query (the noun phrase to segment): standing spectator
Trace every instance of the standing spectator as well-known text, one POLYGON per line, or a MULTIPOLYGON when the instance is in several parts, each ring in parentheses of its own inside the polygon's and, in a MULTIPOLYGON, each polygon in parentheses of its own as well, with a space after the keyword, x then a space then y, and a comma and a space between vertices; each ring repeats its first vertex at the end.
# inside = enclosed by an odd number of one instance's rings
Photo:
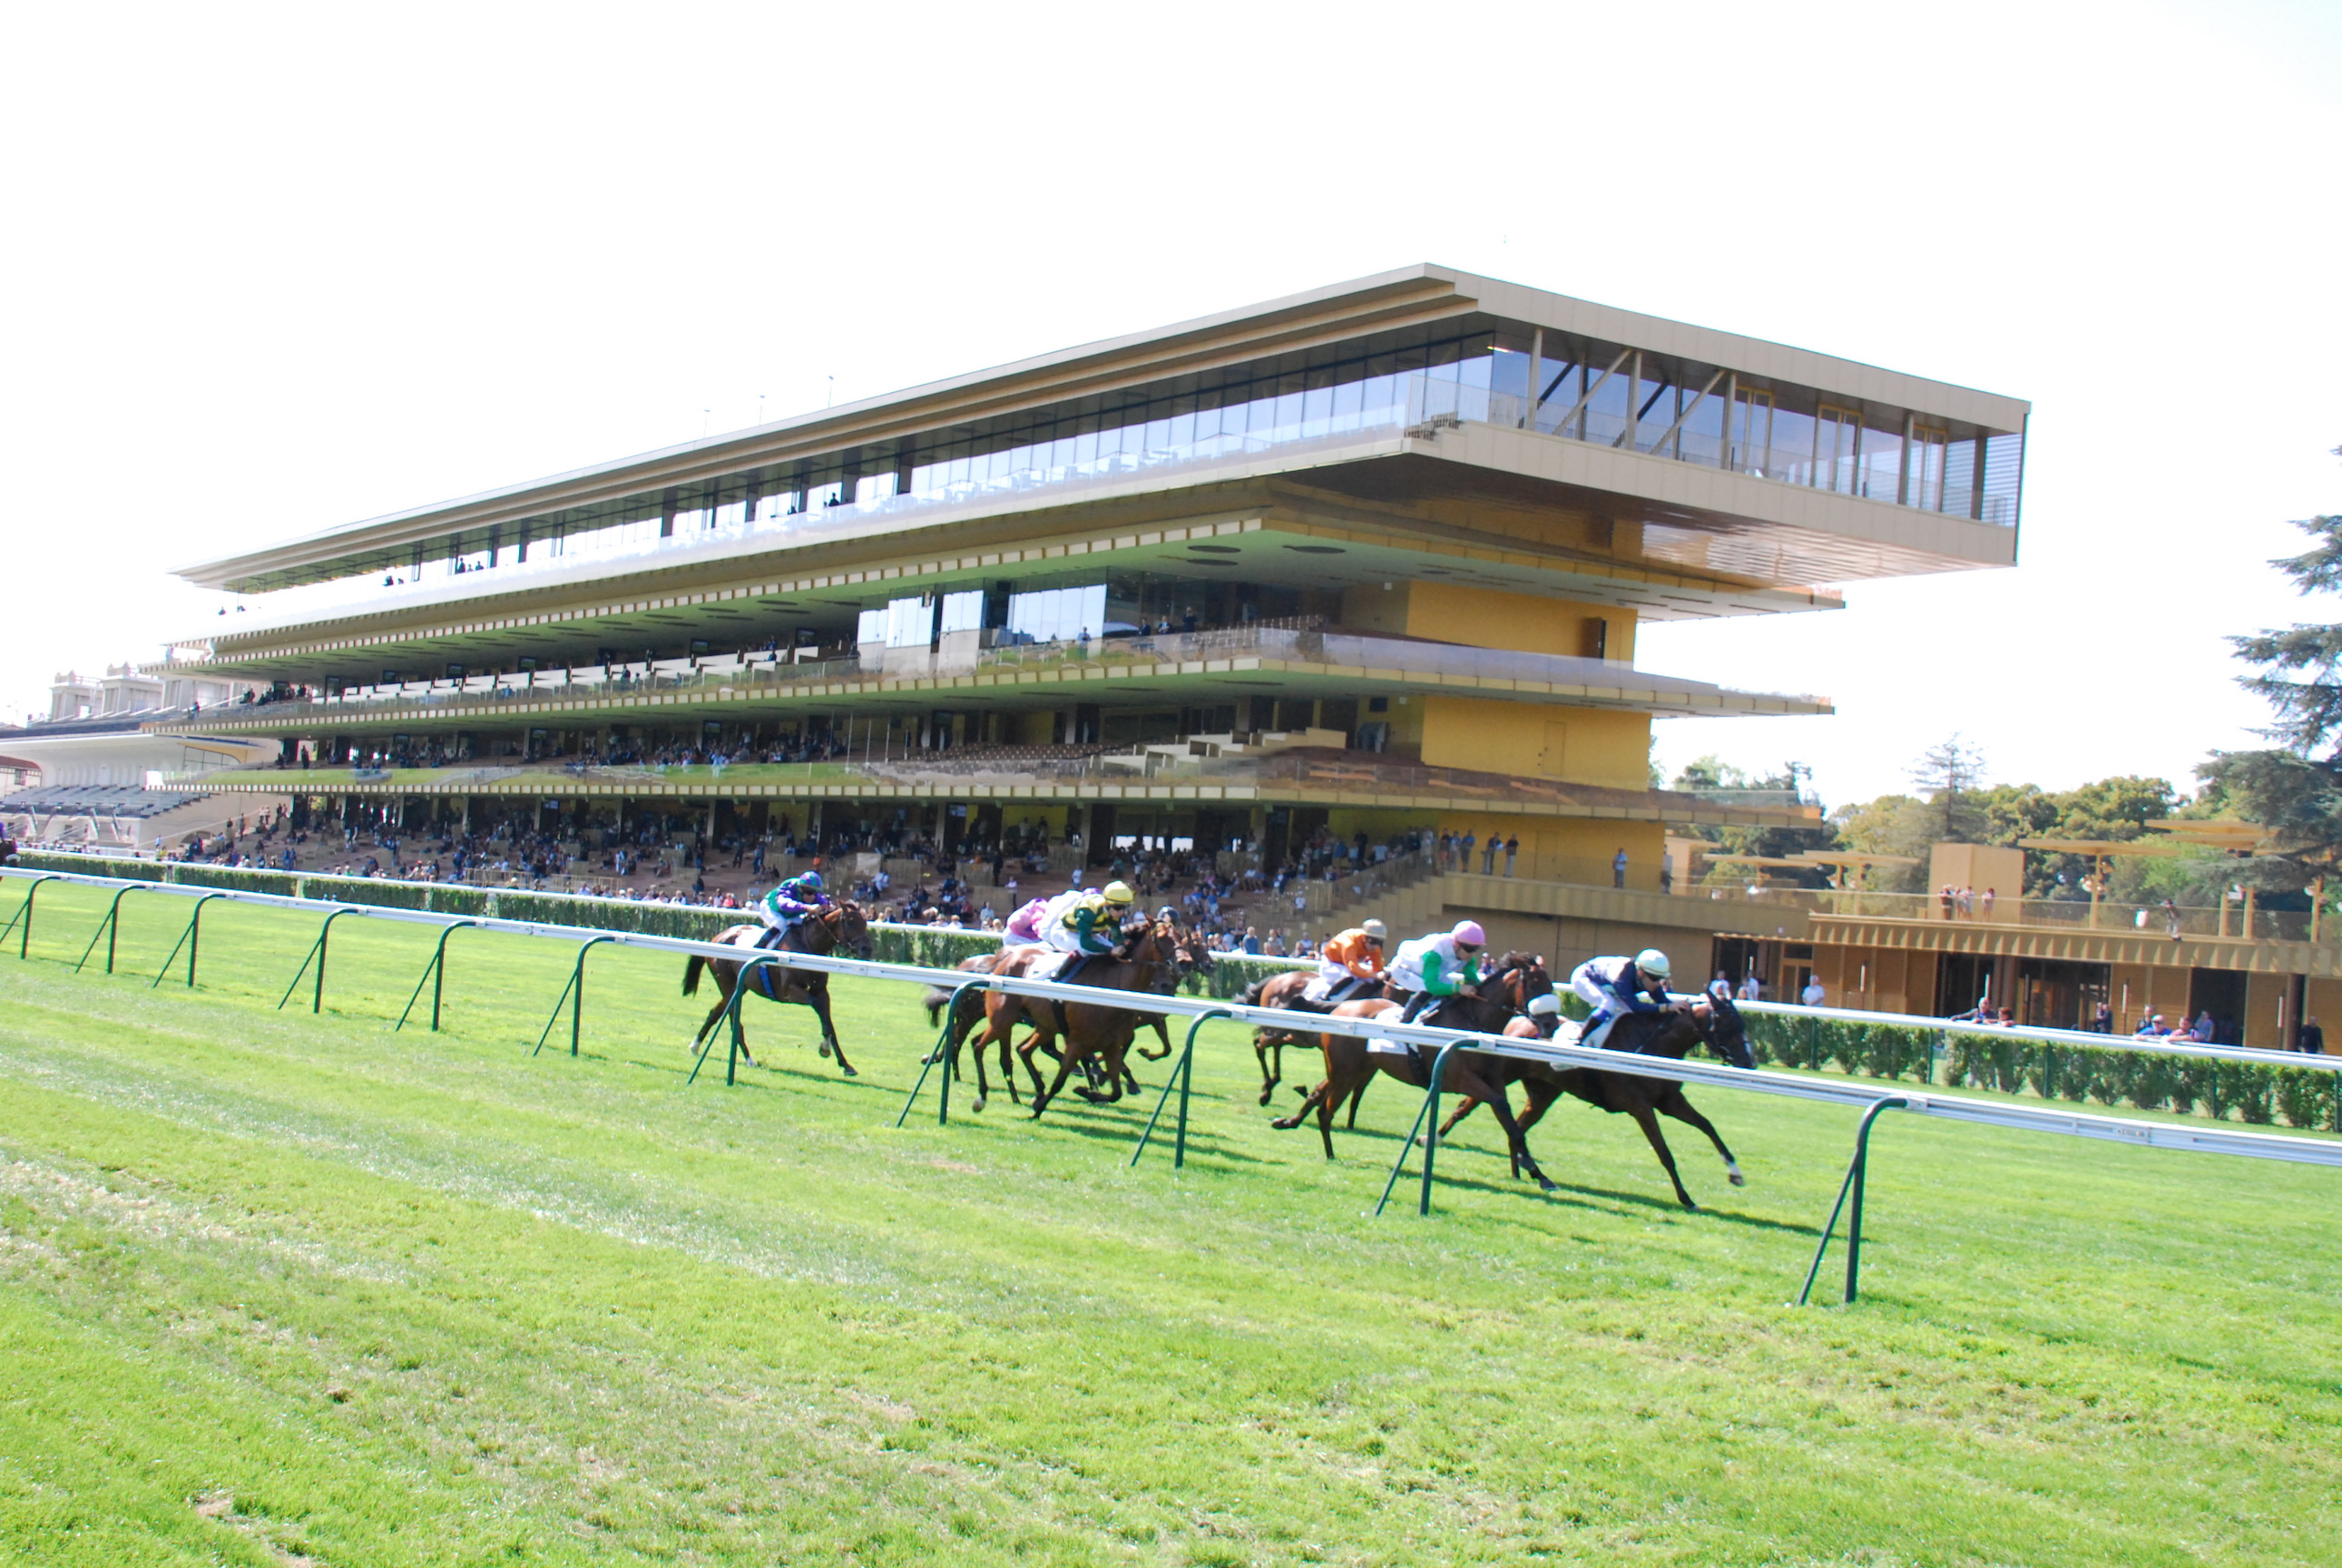
POLYGON ((1940 889, 1938 895, 1942 916, 1947 922, 1954 919, 1955 890, 1947 884, 1940 889))
POLYGON ((1476 835, 1467 828, 1457 840, 1458 854, 1456 869, 1462 872, 1470 873, 1473 851, 1476 842, 1476 835))
POLYGON ((1744 1001, 1756 1001, 1762 998, 1762 985, 1760 980, 1752 970, 1746 974, 1737 990, 1737 999, 1744 1001))
POLYGON ((1991 921, 1997 896, 1997 889, 1988 885, 1982 897, 1982 918, 1987 922, 1991 921))
POLYGON ((1811 1007, 1820 1007, 1826 1003, 1826 990, 1817 975, 1810 975, 1800 994, 1802 1004, 1811 1007))
POLYGON ((2313 1015, 2306 1018, 2297 1032, 2295 1044, 2297 1051, 2306 1054, 2322 1054, 2325 1051, 2322 1030, 2313 1015))
POLYGON ((2102 1000, 2097 1005, 2090 1027, 2091 1032, 2106 1034, 2112 1034, 2114 1020, 2110 1004, 2102 1000))
POLYGON ((2192 1038, 2200 1043, 2215 1043, 2219 1030, 2208 1010, 2201 1010, 2191 1031, 2192 1038))
POLYGON ((1622 845, 1617 849, 1613 860, 1614 889, 1624 889, 1626 884, 1626 876, 1629 861, 1626 849, 1622 845))
POLYGON ((1504 875, 1508 878, 1514 875, 1516 859, 1519 846, 1516 834, 1507 835, 1504 847, 1504 875))
POLYGON ((1495 874, 1496 860, 1503 846, 1500 834, 1493 829, 1485 844, 1483 854, 1482 875, 1491 875, 1495 874))

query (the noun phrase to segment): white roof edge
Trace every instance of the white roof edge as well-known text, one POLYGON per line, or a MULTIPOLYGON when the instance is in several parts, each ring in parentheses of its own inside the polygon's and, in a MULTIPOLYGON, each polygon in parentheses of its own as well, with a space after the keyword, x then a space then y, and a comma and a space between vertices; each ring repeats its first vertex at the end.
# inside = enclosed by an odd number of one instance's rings
POLYGON ((1637 313, 1426 262, 954 375, 833 407, 329 527, 171 568, 170 574, 191 579, 214 574, 239 561, 467 508, 513 500, 536 491, 610 476, 638 465, 749 444, 777 435, 857 419, 894 405, 1192 335, 1416 282, 1445 283, 1482 313, 1741 368, 1799 384, 1847 393, 2000 429, 2022 430, 2031 404, 2019 400, 1756 338, 1637 313))

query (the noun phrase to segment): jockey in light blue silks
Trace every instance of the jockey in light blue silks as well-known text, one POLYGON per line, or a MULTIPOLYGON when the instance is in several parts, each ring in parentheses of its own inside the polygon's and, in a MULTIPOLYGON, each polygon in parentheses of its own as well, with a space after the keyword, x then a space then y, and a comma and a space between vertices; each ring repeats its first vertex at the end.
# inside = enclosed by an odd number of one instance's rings
POLYGON ((1630 1014, 1662 1013, 1672 1005, 1666 988, 1671 967, 1665 953, 1647 948, 1630 960, 1623 956, 1596 957, 1579 965, 1571 974, 1571 989, 1595 1011, 1582 1028, 1578 1044, 1590 1047, 1603 1045, 1617 1019, 1630 1014))
POLYGON ((755 905, 758 915, 767 928, 755 944, 760 948, 778 948, 789 931, 805 919, 829 906, 818 871, 808 871, 784 880, 755 905))

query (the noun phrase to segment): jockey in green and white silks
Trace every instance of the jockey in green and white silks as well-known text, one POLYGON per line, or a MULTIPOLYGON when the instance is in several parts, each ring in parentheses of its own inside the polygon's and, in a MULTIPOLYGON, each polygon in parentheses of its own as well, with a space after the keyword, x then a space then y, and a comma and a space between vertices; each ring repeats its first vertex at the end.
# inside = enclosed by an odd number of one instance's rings
POLYGON ((761 948, 776 948, 783 943, 788 931, 806 918, 829 906, 818 871, 808 871, 784 880, 756 904, 756 913, 767 929, 756 944, 761 948))

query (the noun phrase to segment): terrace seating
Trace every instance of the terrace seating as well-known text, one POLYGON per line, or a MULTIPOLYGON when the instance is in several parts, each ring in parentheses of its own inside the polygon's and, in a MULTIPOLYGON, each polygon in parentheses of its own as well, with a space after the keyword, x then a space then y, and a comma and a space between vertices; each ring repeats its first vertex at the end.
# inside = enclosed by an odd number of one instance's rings
POLYGON ((142 785, 61 785, 29 787, 0 798, 0 814, 47 815, 64 814, 144 819, 171 811, 197 798, 184 793, 145 790, 142 785))

